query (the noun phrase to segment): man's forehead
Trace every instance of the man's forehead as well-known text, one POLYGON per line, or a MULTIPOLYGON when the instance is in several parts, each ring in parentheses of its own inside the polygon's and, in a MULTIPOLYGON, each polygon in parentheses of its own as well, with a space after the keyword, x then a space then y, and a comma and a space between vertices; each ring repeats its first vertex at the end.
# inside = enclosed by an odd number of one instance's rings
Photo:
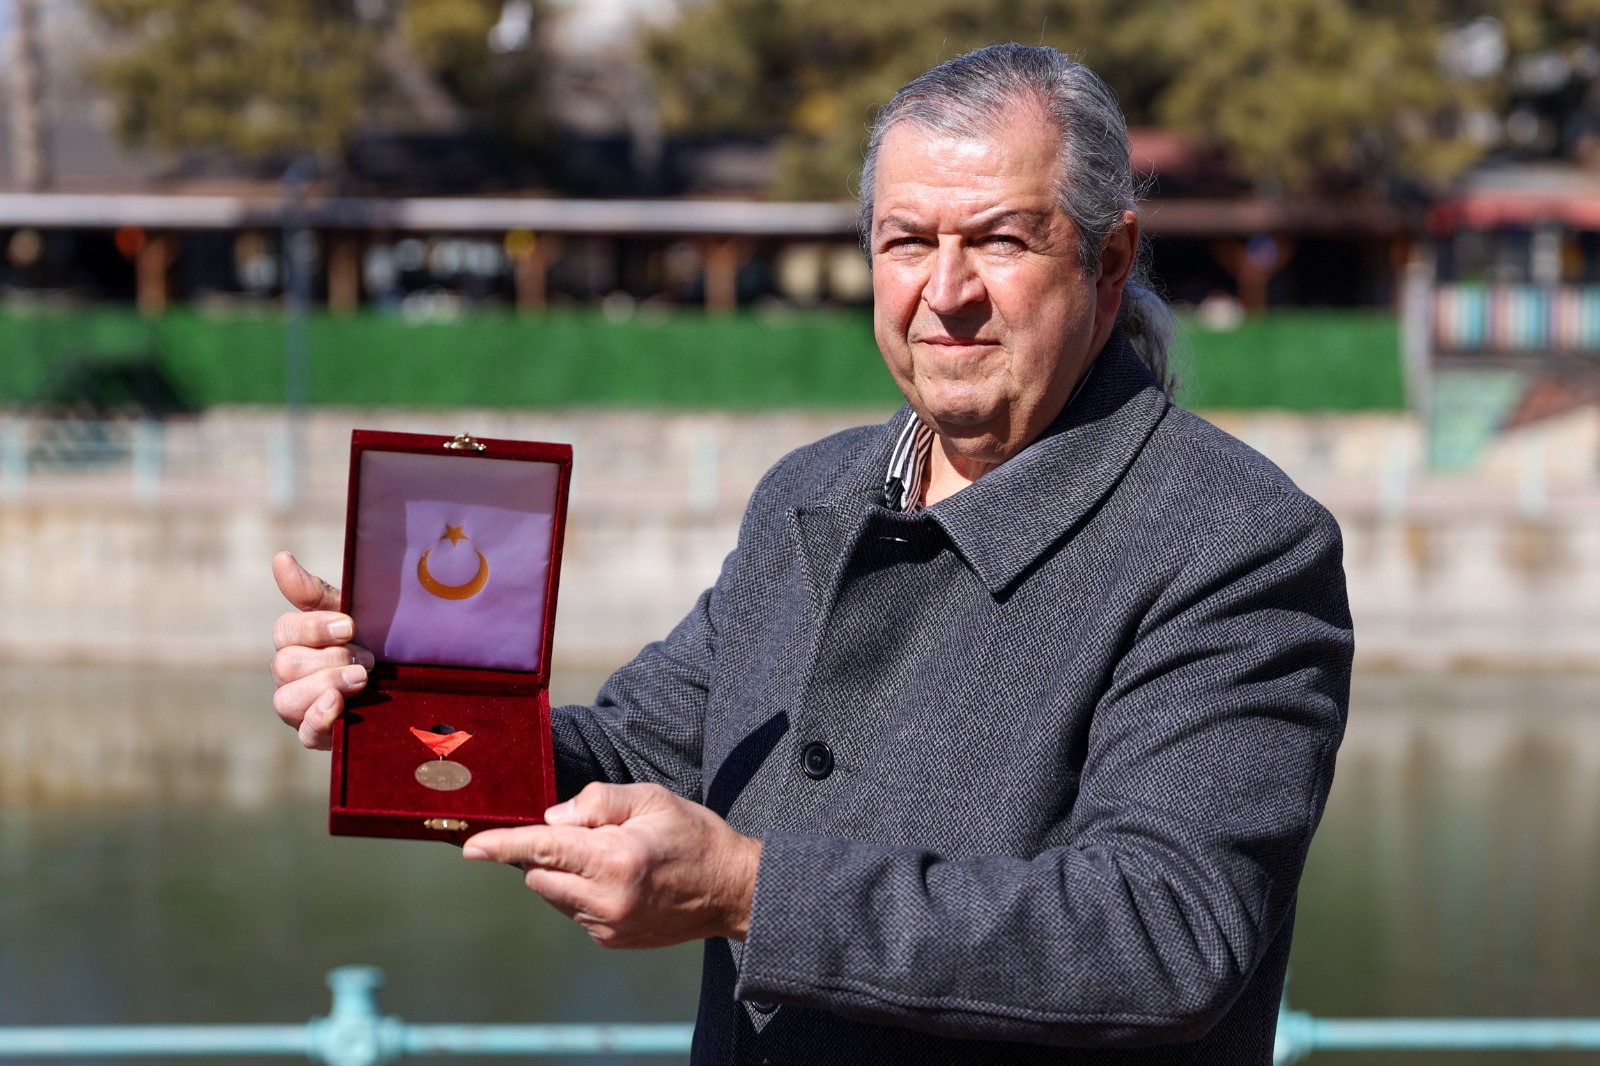
POLYGON ((942 128, 905 120, 888 130, 880 144, 874 175, 873 229, 921 227, 927 215, 957 210, 972 224, 1046 224, 1058 210, 1060 134, 1037 107, 1020 105, 980 127, 942 128))
POLYGON ((925 144, 985 146, 1016 139, 1035 143, 1043 139, 1059 146, 1060 131, 1044 107, 1029 101, 1015 101, 992 110, 951 115, 948 121, 908 116, 897 122, 884 132, 880 147, 880 156, 911 150, 925 144))
POLYGON ((884 132, 878 151, 878 169, 880 174, 886 163, 904 155, 934 153, 940 157, 974 157, 1041 152, 1053 158, 1059 154, 1062 143, 1061 130, 1042 106, 1028 101, 1017 101, 995 110, 950 116, 948 122, 908 117, 897 122, 884 132))
POLYGON ((903 109, 890 128, 884 131, 885 137, 897 131, 959 137, 988 135, 1023 126, 1043 126, 1056 131, 1058 127, 1050 101, 1022 90, 1018 93, 980 99, 923 100, 919 106, 903 109))

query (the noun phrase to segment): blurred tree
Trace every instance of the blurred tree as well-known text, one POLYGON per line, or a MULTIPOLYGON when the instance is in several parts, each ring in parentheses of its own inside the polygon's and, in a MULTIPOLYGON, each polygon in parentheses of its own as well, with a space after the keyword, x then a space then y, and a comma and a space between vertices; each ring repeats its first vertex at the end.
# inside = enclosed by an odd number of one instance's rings
MULTIPOLYGON (((247 158, 278 159, 311 151, 332 163, 376 113, 385 126, 439 130, 478 123, 515 137, 537 129, 535 62, 526 55, 496 55, 489 41, 507 6, 499 0, 196 0, 85 0, 87 7, 111 33, 112 49, 94 72, 115 103, 117 130, 126 140, 176 152, 200 148, 225 148, 247 158)), ((523 4, 530 19, 535 7, 523 4)))
POLYGON ((1446 37, 1445 64, 1460 77, 1494 85, 1496 106, 1470 115, 1479 138, 1510 158, 1571 158, 1591 166, 1600 165, 1600 0, 1500 0, 1494 3, 1472 5, 1460 13, 1446 37))
POLYGON ((202 147, 226 147, 248 157, 274 156, 311 150, 327 154, 343 147, 373 86, 375 38, 347 5, 323 0, 245 0, 224 4, 208 0, 89 0, 88 7, 115 35, 117 47, 95 72, 115 100, 117 131, 128 141, 173 151, 202 147))
POLYGON ((1200 0, 1170 5, 1157 40, 1171 72, 1152 101, 1155 121, 1225 150, 1232 164, 1255 181, 1301 191, 1329 172, 1377 178, 1403 174, 1430 184, 1452 177, 1482 154, 1483 146, 1460 134, 1453 115, 1482 92, 1464 84, 1452 86, 1439 70, 1440 26, 1435 5, 1424 0, 1200 0))
MULTIPOLYGON (((700 0, 646 40, 646 53, 659 81, 667 129, 712 134, 772 135, 778 137, 778 193, 838 198, 854 178, 869 117, 903 82, 946 58, 1000 39, 1050 44, 1080 58, 1111 84, 1133 124, 1160 124, 1221 149, 1246 177, 1267 188, 1304 189, 1329 172, 1378 180, 1400 171, 1428 181, 1447 178, 1480 154, 1483 146, 1460 135, 1450 117, 1479 87, 1442 78, 1437 60, 1444 0, 876 0, 700 0)), ((1548 0, 1567 8, 1598 0, 1548 0)))
MULTIPOLYGON (((439 85, 465 116, 514 141, 534 140, 545 132, 544 110, 537 102, 540 86, 537 50, 529 39, 506 38, 497 33, 510 27, 505 20, 516 15, 517 5, 495 0, 397 0, 391 41, 402 44, 404 54, 414 58, 432 82, 439 85)), ((531 32, 537 9, 533 3, 523 3, 521 15, 527 20, 522 32, 531 32)))
POLYGON ((52 177, 43 112, 44 84, 42 50, 39 38, 40 0, 15 0, 12 12, 12 33, 9 82, 12 169, 17 186, 28 191, 41 191, 51 184, 52 177))

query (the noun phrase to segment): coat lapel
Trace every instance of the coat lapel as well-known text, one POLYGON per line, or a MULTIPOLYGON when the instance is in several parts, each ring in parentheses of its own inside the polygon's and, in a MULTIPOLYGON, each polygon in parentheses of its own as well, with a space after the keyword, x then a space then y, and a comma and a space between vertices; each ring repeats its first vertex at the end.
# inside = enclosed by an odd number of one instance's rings
POLYGON ((790 530, 800 556, 813 607, 829 602, 843 577, 845 567, 866 526, 874 504, 881 503, 884 479, 894 444, 910 413, 910 405, 905 405, 881 429, 872 442, 850 465, 829 494, 791 509, 788 516, 790 530))
POLYGON ((930 508, 927 515, 939 523, 992 595, 1000 595, 1049 547, 1065 536, 1115 487, 1166 411, 1170 403, 1143 366, 1121 330, 1115 331, 1095 363, 1081 394, 1033 444, 968 487, 930 508))
MULTIPOLYGON (((1039 439, 972 485, 930 508, 925 514, 940 525, 989 591, 999 596, 1040 556, 1069 532, 1114 488, 1170 405, 1167 398, 1143 366, 1123 332, 1114 330, 1081 392, 1039 439)), ((792 509, 788 517, 814 608, 830 603, 875 503, 879 503, 892 447, 910 409, 904 406, 851 465, 829 495, 792 509)))

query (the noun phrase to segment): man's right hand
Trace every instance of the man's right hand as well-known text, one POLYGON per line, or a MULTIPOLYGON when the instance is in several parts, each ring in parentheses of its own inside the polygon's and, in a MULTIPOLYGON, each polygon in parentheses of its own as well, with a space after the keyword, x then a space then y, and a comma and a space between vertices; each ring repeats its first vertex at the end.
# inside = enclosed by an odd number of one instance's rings
POLYGON ((375 660, 368 650, 352 643, 354 620, 339 611, 339 590, 305 570, 288 552, 279 552, 273 559, 273 573, 282 594, 298 609, 280 616, 274 628, 275 653, 270 668, 277 687, 273 706, 284 722, 297 730, 301 743, 310 749, 328 749, 331 745, 332 724, 343 711, 344 698, 363 689, 375 660))

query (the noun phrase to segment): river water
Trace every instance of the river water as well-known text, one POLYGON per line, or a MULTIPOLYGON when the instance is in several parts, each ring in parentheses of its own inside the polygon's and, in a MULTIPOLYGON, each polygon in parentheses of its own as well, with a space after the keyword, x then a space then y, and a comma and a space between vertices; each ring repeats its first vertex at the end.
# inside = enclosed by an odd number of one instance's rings
MULTIPOLYGON (((374 963, 389 973, 382 1008, 416 1022, 692 1021, 699 964, 698 946, 646 953, 606 953, 524 889, 515 871, 464 862, 448 845, 327 837, 324 827, 327 757, 303 752, 270 712, 265 674, 4 667, 0 682, 0 1024, 297 1022, 327 1011, 322 974, 341 963, 374 963)), ((1600 677, 1360 676, 1337 782, 1303 882, 1289 996, 1293 1006, 1324 1016, 1600 1016, 1600 677)), ((1600 1063, 1600 1055, 1321 1055, 1310 1062, 1422 1064, 1600 1063)), ((596 676, 556 673, 557 699, 588 698, 596 676)))

